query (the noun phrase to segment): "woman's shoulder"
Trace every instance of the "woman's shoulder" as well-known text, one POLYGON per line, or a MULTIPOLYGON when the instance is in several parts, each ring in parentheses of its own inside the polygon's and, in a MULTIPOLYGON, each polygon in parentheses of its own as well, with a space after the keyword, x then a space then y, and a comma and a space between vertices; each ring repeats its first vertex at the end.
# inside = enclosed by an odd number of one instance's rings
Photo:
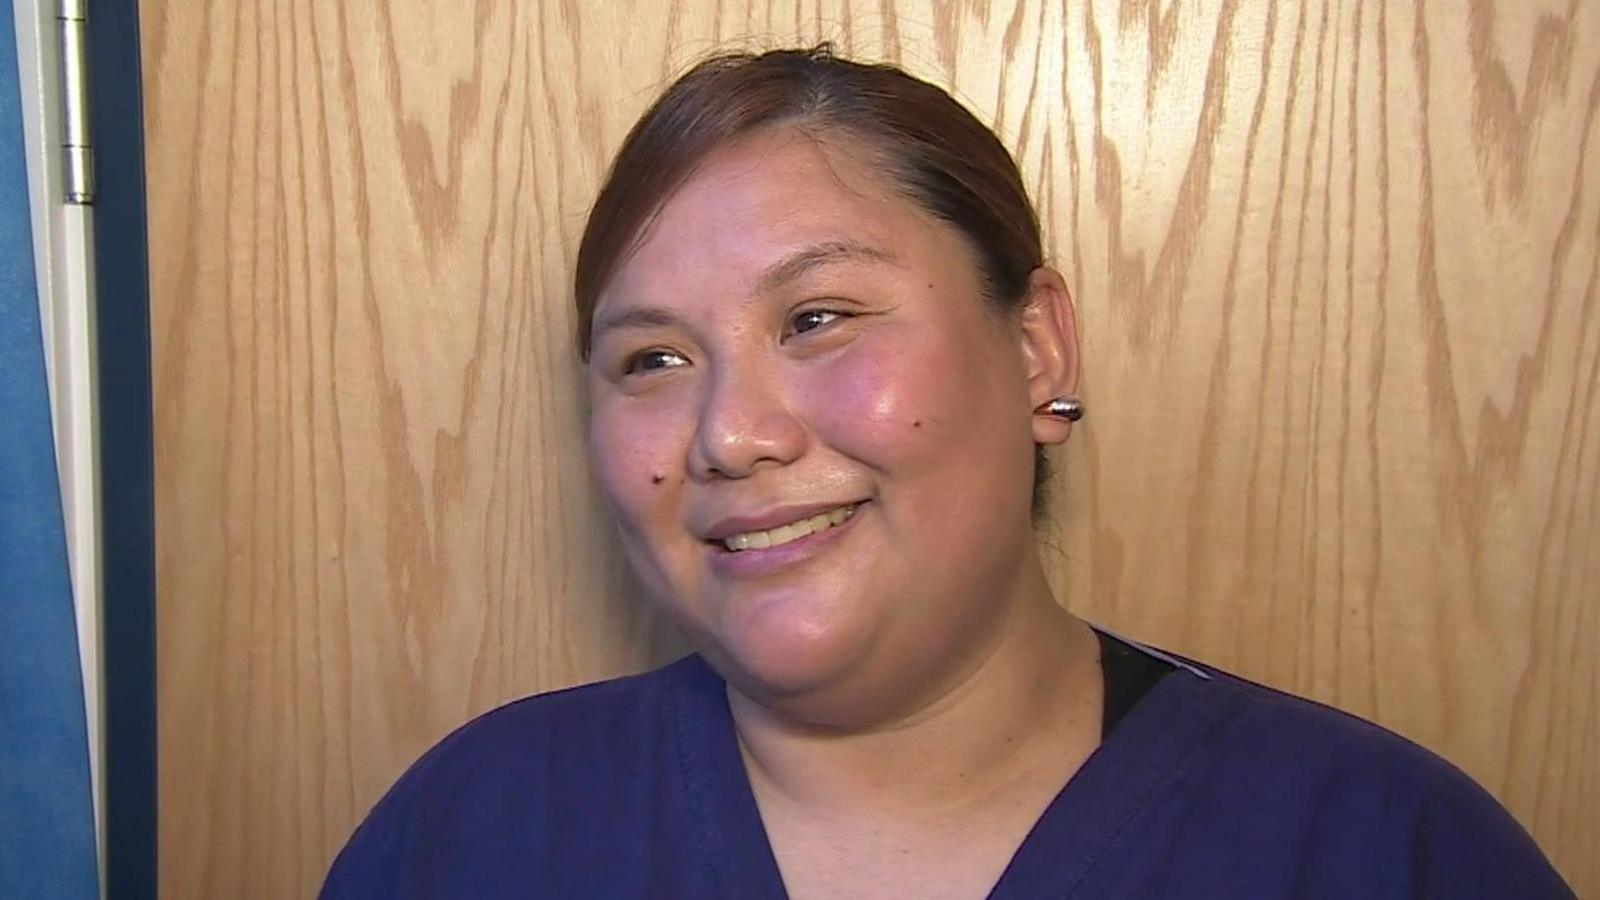
POLYGON ((663 761, 671 758, 675 729, 684 727, 684 691, 709 689, 708 668, 696 657, 689 657, 653 671, 539 694, 505 704, 462 725, 415 761, 365 817, 335 862, 323 896, 383 894, 379 886, 397 878, 415 883, 423 871, 439 885, 461 883, 449 879, 472 872, 505 874, 520 865, 506 837, 515 833, 520 848, 575 841, 587 833, 639 818, 646 810, 636 809, 651 793, 649 782, 664 778, 663 761))
POLYGON ((517 699, 482 714, 460 726, 437 745, 435 751, 449 753, 470 751, 486 745, 493 746, 508 735, 557 735, 569 740, 590 733, 603 736, 652 718, 685 687, 704 680, 708 667, 697 656, 690 656, 648 671, 556 689, 517 699))
POLYGON ((1391 730, 1328 705, 1280 691, 1203 664, 1190 663, 1170 695, 1201 707, 1206 720, 1163 801, 1151 804, 1145 828, 1183 834, 1182 844, 1226 856, 1226 847, 1250 855, 1250 848, 1280 862, 1281 876, 1300 884, 1343 885, 1366 896, 1498 896, 1497 890, 1514 888, 1521 897, 1571 896, 1530 836, 1486 790, 1450 761, 1391 730))
POLYGON ((1379 787, 1415 795, 1470 793, 1483 796, 1482 789, 1450 761, 1397 732, 1353 713, 1244 678, 1212 666, 1195 664, 1209 679, 1207 689, 1217 695, 1230 709, 1216 736, 1222 747, 1248 752, 1253 778, 1281 770, 1285 777, 1379 787))
POLYGON ((651 671, 548 691, 515 700, 482 714, 458 727, 418 759, 395 785, 400 791, 418 782, 447 778, 457 771, 478 779, 502 766, 545 769, 566 764, 593 765, 619 753, 636 754, 663 735, 660 729, 672 721, 667 711, 684 688, 697 680, 706 667, 695 657, 688 657, 651 671))

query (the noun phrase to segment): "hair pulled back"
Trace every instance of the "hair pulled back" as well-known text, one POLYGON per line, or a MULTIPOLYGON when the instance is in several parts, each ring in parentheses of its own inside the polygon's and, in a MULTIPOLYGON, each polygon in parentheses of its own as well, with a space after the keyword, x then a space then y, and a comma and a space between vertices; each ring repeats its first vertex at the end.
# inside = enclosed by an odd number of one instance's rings
POLYGON ((835 56, 829 43, 809 49, 721 54, 702 61, 674 82, 635 124, 618 152, 591 212, 579 248, 575 277, 579 353, 587 360, 594 310, 609 280, 626 259, 660 208, 715 149, 774 124, 791 125, 819 135, 854 137, 887 166, 894 185, 908 199, 958 230, 975 249, 991 301, 1006 309, 1022 299, 1030 272, 1043 263, 1039 223, 1012 157, 995 135, 945 91, 890 65, 860 63, 835 56))
MULTIPOLYGON (((579 247, 575 275, 578 352, 588 360, 595 309, 610 280, 638 244, 659 211, 713 151, 762 129, 780 125, 798 128, 824 139, 852 138, 884 168, 892 186, 909 201, 953 227, 973 247, 988 300, 997 310, 1010 310, 1023 301, 1031 271, 1043 264, 1041 229, 1014 160, 995 134, 945 91, 892 65, 861 63, 836 56, 828 43, 811 48, 718 54, 699 63, 675 81, 631 129, 610 168, 589 217, 579 247)), ((1046 465, 1041 449, 1036 455, 1035 512, 1046 465)))

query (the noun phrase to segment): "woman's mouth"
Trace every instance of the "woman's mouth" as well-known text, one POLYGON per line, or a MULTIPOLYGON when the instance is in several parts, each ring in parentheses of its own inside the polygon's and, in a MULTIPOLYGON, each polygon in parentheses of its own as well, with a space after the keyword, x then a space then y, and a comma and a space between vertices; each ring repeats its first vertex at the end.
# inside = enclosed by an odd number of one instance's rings
POLYGON ((774 528, 731 535, 717 542, 730 552, 766 549, 782 546, 843 524, 853 516, 860 503, 843 506, 774 528))

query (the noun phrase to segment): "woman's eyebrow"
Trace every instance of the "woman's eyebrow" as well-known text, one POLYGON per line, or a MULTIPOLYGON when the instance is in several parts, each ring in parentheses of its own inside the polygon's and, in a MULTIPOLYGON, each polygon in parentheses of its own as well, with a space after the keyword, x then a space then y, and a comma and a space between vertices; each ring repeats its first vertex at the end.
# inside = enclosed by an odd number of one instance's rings
POLYGON ((676 328, 685 326, 684 320, 673 312, 657 307, 633 307, 600 318, 595 324, 591 332, 591 342, 596 341, 605 333, 612 330, 624 328, 648 329, 653 328, 676 328))
POLYGON ((771 291, 793 281, 820 266, 840 262, 861 260, 898 265, 898 259, 890 251, 852 240, 845 239, 820 242, 800 250, 769 266, 757 280, 757 294, 771 291))
MULTIPOLYGON (((820 266, 842 262, 862 260, 899 266, 899 261, 890 251, 852 240, 828 240, 806 247, 787 256, 766 268, 757 279, 757 295, 774 290, 797 279, 820 266)), ((674 312, 658 307, 632 307, 598 318, 591 331, 591 342, 596 342, 605 333, 617 329, 688 328, 686 321, 674 312)))

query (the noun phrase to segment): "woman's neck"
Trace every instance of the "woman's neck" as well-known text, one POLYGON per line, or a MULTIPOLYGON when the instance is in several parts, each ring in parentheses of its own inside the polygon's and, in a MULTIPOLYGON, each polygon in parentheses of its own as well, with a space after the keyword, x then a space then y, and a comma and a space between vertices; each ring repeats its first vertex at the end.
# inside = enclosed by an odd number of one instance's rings
POLYGON ((860 809, 891 817, 955 811, 1041 783, 1058 787, 1099 744, 1102 697, 1097 641, 1088 627, 1056 605, 1041 574, 1012 607, 987 647, 978 648, 979 658, 952 669, 960 674, 933 696, 881 725, 855 730, 816 727, 783 716, 729 688, 730 704, 751 782, 764 806, 773 803, 845 812, 860 809))

